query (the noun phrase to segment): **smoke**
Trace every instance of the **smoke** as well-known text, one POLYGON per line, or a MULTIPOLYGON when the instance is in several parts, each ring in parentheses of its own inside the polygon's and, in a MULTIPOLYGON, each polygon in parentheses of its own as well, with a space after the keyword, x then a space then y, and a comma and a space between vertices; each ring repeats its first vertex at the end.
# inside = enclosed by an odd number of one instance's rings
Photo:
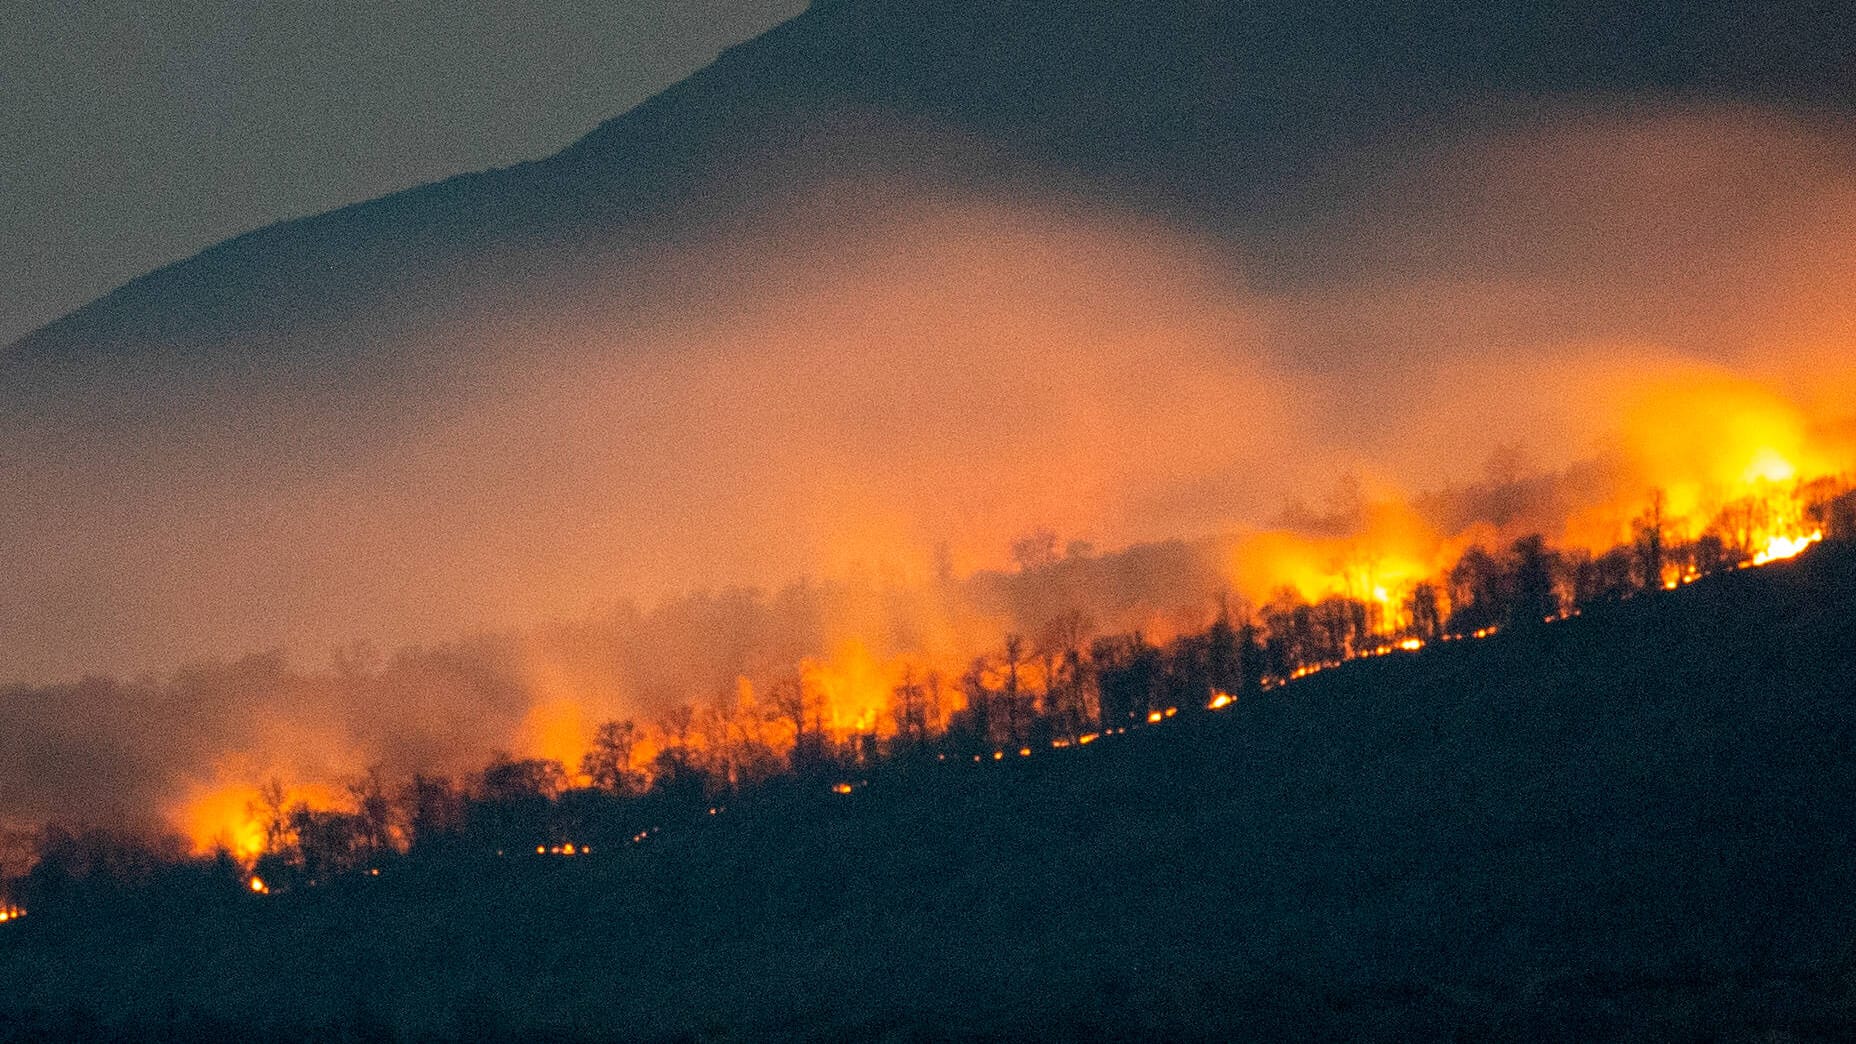
POLYGON ((406 340, 371 347, 403 360, 390 386, 284 400, 264 391, 262 345, 240 373, 105 431, 25 423, 0 471, 0 673, 31 681, 0 693, 0 812, 15 817, 127 818, 270 774, 331 781, 369 766, 462 769, 500 748, 569 756, 598 719, 655 714, 846 647, 951 664, 1072 609, 1101 629, 1192 627, 1224 593, 1261 601, 1285 583, 1318 595, 1344 560, 1369 563, 1353 584, 1398 583, 1433 572, 1469 539, 1529 531, 1598 547, 1617 536, 1652 484, 1704 498, 1775 456, 1800 475, 1850 468, 1849 392, 1856 387, 1856 158, 1847 132, 1793 112, 1616 104, 1366 153, 1305 190, 1322 204, 1313 219, 1261 216, 1241 246, 1098 202, 1006 192, 872 191, 842 180, 809 187, 769 220, 651 253, 648 303, 627 295, 648 276, 600 261, 563 286, 533 285, 532 307, 491 315, 459 303, 406 340), (1057 535, 1047 556, 1013 572, 1012 541, 1039 528, 1057 535), (160 677, 50 683, 91 669, 160 677))

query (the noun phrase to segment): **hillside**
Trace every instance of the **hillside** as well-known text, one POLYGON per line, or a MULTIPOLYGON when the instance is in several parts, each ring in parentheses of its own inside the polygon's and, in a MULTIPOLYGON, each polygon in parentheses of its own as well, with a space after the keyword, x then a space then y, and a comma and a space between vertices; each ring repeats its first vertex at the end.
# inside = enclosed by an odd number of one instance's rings
POLYGON ((277 647, 305 659, 354 643, 425 644, 739 583, 773 588, 876 558, 922 573, 944 543, 964 569, 998 567, 1013 539, 1041 527, 1106 549, 1263 526, 1353 469, 1375 472, 1412 492, 1467 482, 1488 454, 1517 442, 1547 471, 1578 465, 1608 444, 1563 378, 1627 388, 1644 375, 1682 377, 1690 357, 1748 374, 1779 365, 1803 388, 1834 374, 1853 319, 1835 276, 1848 268, 1856 25, 1843 4, 1696 2, 1672 11, 1497 0, 1415 11, 1371 3, 1002 3, 985 0, 856 0, 819 4, 549 158, 461 177, 241 236, 152 273, 0 351, 0 534, 0 681, 136 674, 277 647), (1490 410, 1485 385, 1527 390, 1533 408, 1490 410))
MULTIPOLYGON (((1856 101, 1856 71, 1848 60, 1856 28, 1834 4, 1705 2, 1666 12, 1498 0, 1419 11, 1359 3, 999 3, 980 0, 851 0, 815 6, 545 160, 460 177, 242 236, 146 276, 26 338, 11 350, 41 380, 76 379, 99 351, 121 366, 148 352, 214 373, 251 365, 250 354, 344 363, 388 348, 390 333, 444 316, 485 314, 525 299, 495 275, 515 268, 567 280, 597 259, 651 260, 653 249, 784 204, 819 180, 851 173, 985 185, 1060 184, 1253 239, 1298 211, 1294 190, 1329 173, 1350 151, 1439 122, 1473 123, 1505 110, 1515 119, 1570 96, 1666 96, 1698 101, 1786 103, 1845 113, 1856 101)), ((649 298, 649 280, 631 296, 649 298)))
POLYGON ((1856 553, 1827 545, 1784 565, 1726 574, 1539 629, 1347 664, 1205 715, 1004 763, 928 763, 879 775, 845 796, 817 786, 773 794, 637 843, 575 859, 511 858, 395 865, 378 877, 240 901, 145 896, 75 917, 34 916, 0 929, 0 973, 11 1013, 0 1040, 102 1024, 198 1039, 242 1025, 373 1040, 390 1031, 480 1040, 543 1030, 568 1039, 1324 1038, 1490 1037, 1532 1039, 1845 1037, 1856 1019, 1856 866, 1847 801, 1856 783, 1856 553))

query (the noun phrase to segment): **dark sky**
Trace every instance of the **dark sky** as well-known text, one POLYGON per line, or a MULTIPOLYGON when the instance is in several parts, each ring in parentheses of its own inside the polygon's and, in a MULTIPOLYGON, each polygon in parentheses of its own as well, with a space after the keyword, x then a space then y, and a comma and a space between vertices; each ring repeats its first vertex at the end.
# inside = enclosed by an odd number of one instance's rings
POLYGON ((706 63, 719 51, 800 12, 805 0, 485 0, 251 3, 222 0, 104 0, 82 3, 0 0, 0 275, 0 345, 151 269, 272 221, 315 213, 449 175, 544 156, 706 63))

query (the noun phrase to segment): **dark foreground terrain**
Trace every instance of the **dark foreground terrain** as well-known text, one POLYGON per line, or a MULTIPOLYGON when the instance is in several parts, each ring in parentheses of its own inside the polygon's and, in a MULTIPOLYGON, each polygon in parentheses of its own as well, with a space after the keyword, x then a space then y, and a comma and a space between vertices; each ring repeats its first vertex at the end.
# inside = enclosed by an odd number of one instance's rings
POLYGON ((1794 563, 1725 575, 1537 630, 1345 665, 1211 714, 1026 758, 888 769, 848 796, 798 785, 639 843, 574 859, 453 857, 285 894, 189 902, 182 895, 0 925, 0 1039, 130 1036, 182 1040, 288 1035, 317 1039, 707 1039, 1180 1038, 1835 1039, 1856 1034, 1856 557, 1823 547, 1794 563))

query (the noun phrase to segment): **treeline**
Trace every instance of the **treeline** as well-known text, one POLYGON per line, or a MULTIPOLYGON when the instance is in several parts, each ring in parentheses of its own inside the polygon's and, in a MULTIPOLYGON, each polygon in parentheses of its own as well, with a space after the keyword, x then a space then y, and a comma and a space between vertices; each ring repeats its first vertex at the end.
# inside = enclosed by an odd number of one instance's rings
MULTIPOLYGON (((466 777, 420 774, 392 782, 375 770, 348 784, 344 807, 318 808, 291 800, 281 782, 265 786, 250 811, 263 832, 263 852, 250 867, 226 852, 198 860, 181 841, 51 827, 39 840, 32 869, 7 885, 8 900, 38 915, 106 906, 126 890, 176 899, 229 889, 277 891, 389 870, 407 861, 598 857, 780 788, 851 788, 874 773, 934 762, 982 762, 1092 742, 1102 734, 1172 717, 1197 715, 1345 660, 1506 629, 1540 626, 1562 616, 1749 564, 1775 522, 1756 501, 1732 505, 1695 541, 1672 538, 1659 493, 1636 522, 1632 541, 1601 554, 1557 549, 1535 534, 1496 548, 1470 546, 1443 578, 1418 584, 1397 601, 1336 594, 1311 602, 1289 588, 1257 607, 1227 602, 1209 626, 1156 643, 1140 632, 1097 635, 1081 611, 1061 612, 1031 634, 1011 634, 953 675, 927 666, 902 668, 881 714, 859 728, 834 727, 825 690, 801 668, 767 686, 765 695, 681 705, 650 729, 626 719, 603 723, 580 764, 504 756, 466 777)), ((1856 491, 1826 483, 1801 500, 1803 518, 1829 540, 1856 540, 1856 491)))

